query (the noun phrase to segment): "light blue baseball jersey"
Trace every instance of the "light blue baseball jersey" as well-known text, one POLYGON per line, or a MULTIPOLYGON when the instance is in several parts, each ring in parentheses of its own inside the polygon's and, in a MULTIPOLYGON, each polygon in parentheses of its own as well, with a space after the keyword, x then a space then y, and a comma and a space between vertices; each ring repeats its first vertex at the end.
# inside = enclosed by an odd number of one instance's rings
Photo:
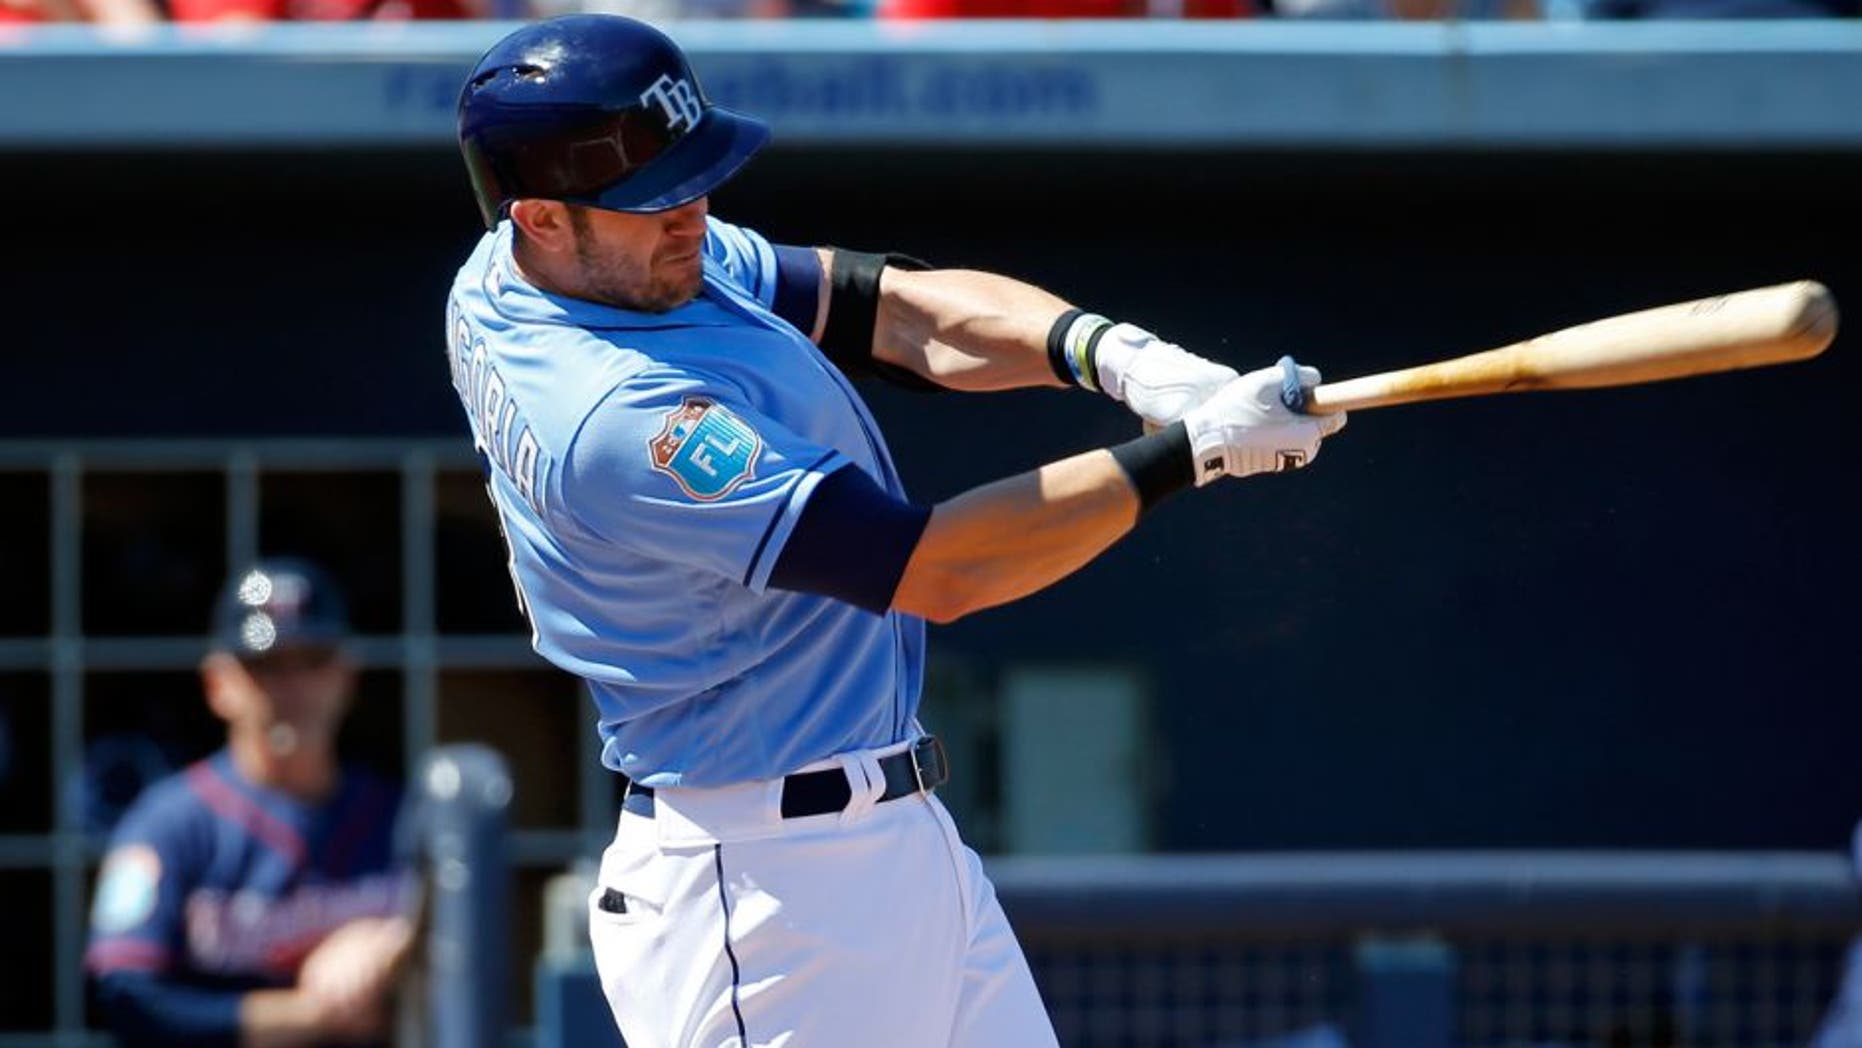
POLYGON ((924 623, 898 611, 879 615, 829 597, 768 588, 769 576, 815 485, 838 468, 858 468, 901 500, 903 488, 873 417, 843 374, 797 329, 773 314, 777 256, 765 238, 713 218, 704 242, 704 290, 693 302, 664 314, 638 313, 542 292, 513 263, 509 221, 487 234, 458 273, 449 300, 447 337, 453 381, 489 470, 491 493, 511 548, 512 568, 540 655, 587 680, 599 711, 603 763, 648 786, 711 785, 773 777, 834 753, 903 741, 912 735, 922 676, 924 623))

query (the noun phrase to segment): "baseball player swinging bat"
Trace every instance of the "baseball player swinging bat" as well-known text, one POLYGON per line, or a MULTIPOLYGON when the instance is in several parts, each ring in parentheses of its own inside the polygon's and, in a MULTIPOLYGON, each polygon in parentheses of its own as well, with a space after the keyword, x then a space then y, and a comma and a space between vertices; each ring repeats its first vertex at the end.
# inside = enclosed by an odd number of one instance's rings
POLYGON ((1292 382, 1281 393, 1289 408, 1311 414, 1324 414, 1439 399, 1521 391, 1621 386, 1803 360, 1821 354, 1837 331, 1838 313, 1833 295, 1820 282, 1800 281, 1624 314, 1561 330, 1507 346, 1449 360, 1320 385, 1302 391, 1292 382))

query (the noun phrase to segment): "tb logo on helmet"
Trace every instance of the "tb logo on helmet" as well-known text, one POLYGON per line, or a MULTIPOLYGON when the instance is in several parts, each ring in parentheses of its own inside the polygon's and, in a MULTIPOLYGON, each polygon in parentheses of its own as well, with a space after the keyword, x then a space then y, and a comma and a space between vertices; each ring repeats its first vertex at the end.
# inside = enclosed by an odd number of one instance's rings
POLYGON ((674 80, 669 74, 662 74, 640 97, 641 105, 656 104, 664 111, 668 129, 676 132, 693 130, 702 115, 705 107, 689 81, 683 78, 674 80))

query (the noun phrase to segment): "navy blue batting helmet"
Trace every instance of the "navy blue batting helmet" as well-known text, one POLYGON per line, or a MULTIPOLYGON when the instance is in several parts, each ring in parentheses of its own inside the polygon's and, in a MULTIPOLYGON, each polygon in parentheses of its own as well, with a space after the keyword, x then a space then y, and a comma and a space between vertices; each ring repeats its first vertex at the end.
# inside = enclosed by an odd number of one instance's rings
POLYGON ((319 567, 298 558, 265 558, 229 578, 215 604, 212 628, 212 648, 244 658, 260 656, 281 648, 335 646, 347 638, 350 630, 345 601, 335 583, 319 567))
POLYGON ((555 199, 617 211, 652 212, 678 207, 709 193, 737 172, 770 137, 767 125, 709 103, 679 46, 658 30, 633 18, 583 13, 532 23, 506 36, 480 59, 464 86, 459 105, 457 133, 486 225, 494 226, 512 201, 525 198, 555 199))

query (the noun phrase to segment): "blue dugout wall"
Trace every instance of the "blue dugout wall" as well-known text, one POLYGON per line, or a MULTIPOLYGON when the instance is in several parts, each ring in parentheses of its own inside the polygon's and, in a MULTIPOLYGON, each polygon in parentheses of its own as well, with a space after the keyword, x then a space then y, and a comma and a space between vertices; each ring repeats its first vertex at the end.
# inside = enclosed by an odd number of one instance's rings
MULTIPOLYGON (((1174 849, 1439 846, 1835 847, 1862 808, 1852 749, 1862 723, 1850 678, 1857 438, 1843 391, 1858 366, 1846 335, 1823 361, 1663 387, 1403 408, 1359 416, 1311 472, 1182 497, 1101 562, 1047 594, 936 632, 934 646, 979 665, 1087 656, 1143 663, 1158 692, 1159 845, 1174 849)), ((1241 366, 1291 351, 1341 376, 1458 353, 1634 307, 1808 275, 1853 298, 1862 288, 1853 238, 1862 161, 1856 26, 1812 22, 1787 26, 1293 27, 953 27, 910 33, 859 27, 687 27, 702 68, 740 105, 775 107, 780 143, 714 205, 778 239, 906 250, 944 264, 1004 269, 1241 366)), ((162 36, 110 47, 59 32, 0 47, 0 189, 12 206, 0 274, 13 308, 0 420, 5 436, 452 435, 460 432, 439 354, 442 293, 475 234, 472 204, 445 135, 451 84, 495 26, 416 31, 275 30, 240 38, 162 36)), ((922 398, 881 389, 872 394, 909 481, 927 499, 1130 433, 1119 412, 1078 394, 922 398)))

